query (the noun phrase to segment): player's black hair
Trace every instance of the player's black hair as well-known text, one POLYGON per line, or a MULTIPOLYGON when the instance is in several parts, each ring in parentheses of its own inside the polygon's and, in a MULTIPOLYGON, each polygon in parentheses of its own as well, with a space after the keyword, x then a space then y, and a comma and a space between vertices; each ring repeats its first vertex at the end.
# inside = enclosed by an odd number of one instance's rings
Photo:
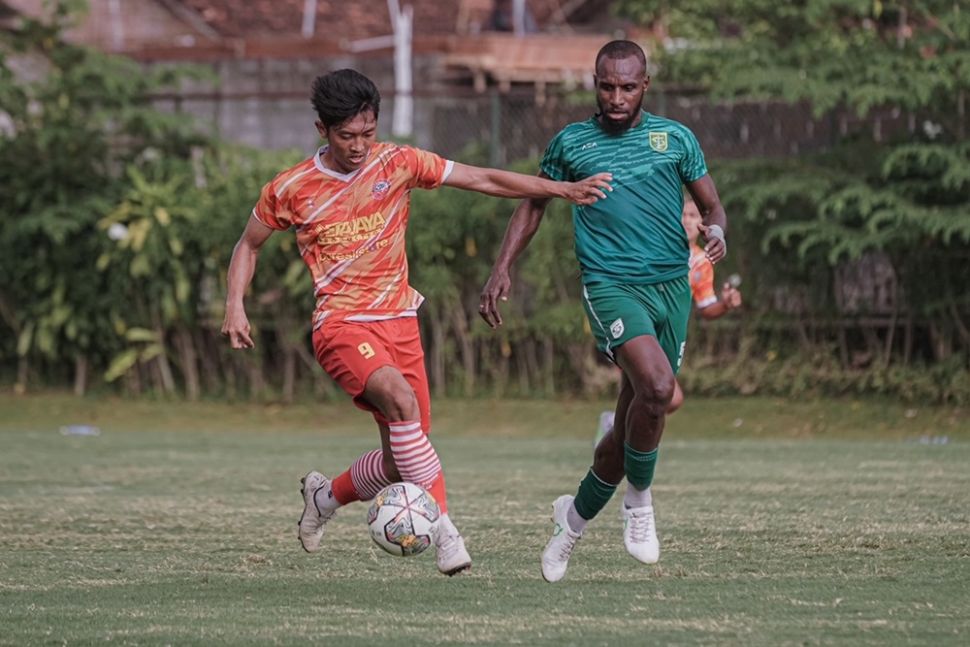
POLYGON ((379 115, 380 94, 374 83, 364 75, 352 69, 340 69, 318 77, 314 81, 312 87, 311 102, 324 126, 328 129, 339 125, 367 110, 372 110, 376 119, 379 115))
POLYGON ((641 47, 632 41, 626 40, 615 40, 608 43, 601 48, 596 56, 595 63, 596 70, 598 71, 601 60, 606 59, 625 59, 631 57, 636 57, 642 65, 646 73, 646 59, 645 54, 641 47))

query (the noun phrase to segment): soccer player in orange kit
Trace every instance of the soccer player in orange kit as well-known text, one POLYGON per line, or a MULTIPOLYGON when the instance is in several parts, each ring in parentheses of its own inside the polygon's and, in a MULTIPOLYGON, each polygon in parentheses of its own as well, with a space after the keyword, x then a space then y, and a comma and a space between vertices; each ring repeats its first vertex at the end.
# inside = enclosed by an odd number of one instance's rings
POLYGON ((577 204, 590 204, 606 196, 611 176, 605 172, 577 182, 562 182, 450 162, 430 152, 394 143, 375 141, 381 97, 371 79, 347 68, 318 77, 312 87, 312 103, 318 115, 317 131, 328 142, 310 158, 278 175, 265 186, 234 252, 229 268, 227 307, 222 330, 235 350, 254 347, 244 306, 244 295, 252 278, 260 248, 273 232, 293 229, 300 252, 314 280, 313 347, 320 365, 362 408, 373 413, 380 432, 381 448, 363 454, 347 470, 331 480, 314 470, 302 478, 303 509, 298 536, 306 552, 318 552, 326 524, 341 505, 373 498, 385 485, 402 480, 422 486, 434 496, 442 512, 435 540, 438 570, 450 576, 472 566, 462 537, 449 516, 444 478, 439 458, 427 437, 430 430, 430 400, 416 313, 424 298, 409 285, 405 241, 411 189, 432 189, 445 185, 500 197, 523 198, 563 197, 577 204))

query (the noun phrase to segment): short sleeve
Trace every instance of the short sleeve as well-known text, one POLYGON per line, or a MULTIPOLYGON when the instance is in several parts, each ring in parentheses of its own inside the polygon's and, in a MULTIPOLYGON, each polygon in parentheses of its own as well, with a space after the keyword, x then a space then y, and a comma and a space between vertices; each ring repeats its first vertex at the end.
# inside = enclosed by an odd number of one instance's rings
POLYGON ((286 230, 292 225, 292 215, 287 209, 281 209, 280 202, 275 189, 275 179, 263 187, 259 199, 252 212, 253 217, 263 224, 275 230, 286 230))
POLYGON ((696 181, 708 173, 708 171, 702 150, 694 134, 689 129, 684 128, 682 132, 683 138, 684 153, 678 163, 678 171, 682 181, 686 184, 696 181))
POLYGON ((693 263, 690 269, 690 283, 692 295, 696 305, 700 310, 716 303, 717 299, 714 287, 714 271, 713 266, 708 259, 701 257, 697 262, 693 263))
POLYGON ((568 165, 565 159, 565 152, 563 131, 560 131, 549 143, 540 164, 540 170, 553 180, 558 181, 566 181, 571 180, 568 165))
POLYGON ((402 147, 410 174, 410 186, 415 188, 432 189, 439 187, 447 178, 453 167, 453 163, 432 152, 412 147, 402 147))

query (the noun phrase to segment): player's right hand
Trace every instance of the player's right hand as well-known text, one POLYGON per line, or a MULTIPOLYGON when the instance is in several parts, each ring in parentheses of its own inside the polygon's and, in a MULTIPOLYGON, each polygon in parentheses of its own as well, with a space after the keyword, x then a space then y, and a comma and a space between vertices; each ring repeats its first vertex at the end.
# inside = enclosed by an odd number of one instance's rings
POLYGON ((481 293, 480 300, 479 314, 492 329, 496 328, 502 324, 502 320, 498 306, 498 301, 507 301, 511 283, 508 271, 495 268, 492 272, 481 293))
POLYGON ((232 349, 242 349, 253 348, 255 345, 250 335, 251 329, 249 322, 244 310, 235 308, 227 308, 221 331, 222 335, 229 338, 232 349))
POLYGON ((584 179, 578 182, 569 183, 565 197, 572 202, 579 205, 589 205, 594 203, 598 200, 607 198, 605 191, 613 191, 610 181, 614 178, 611 173, 600 173, 584 179))

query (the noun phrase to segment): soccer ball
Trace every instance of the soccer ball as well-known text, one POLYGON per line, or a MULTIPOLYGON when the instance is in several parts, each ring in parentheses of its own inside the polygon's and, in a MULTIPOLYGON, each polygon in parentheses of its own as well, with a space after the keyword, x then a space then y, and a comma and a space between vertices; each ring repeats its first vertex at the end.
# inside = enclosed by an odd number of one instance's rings
POLYGON ((437 503, 431 494, 415 484, 407 482, 400 482, 389 485, 376 495, 368 511, 367 520, 371 536, 376 544, 393 555, 402 556, 410 556, 422 553, 433 543, 437 530, 437 523, 440 516, 440 511, 437 503))

